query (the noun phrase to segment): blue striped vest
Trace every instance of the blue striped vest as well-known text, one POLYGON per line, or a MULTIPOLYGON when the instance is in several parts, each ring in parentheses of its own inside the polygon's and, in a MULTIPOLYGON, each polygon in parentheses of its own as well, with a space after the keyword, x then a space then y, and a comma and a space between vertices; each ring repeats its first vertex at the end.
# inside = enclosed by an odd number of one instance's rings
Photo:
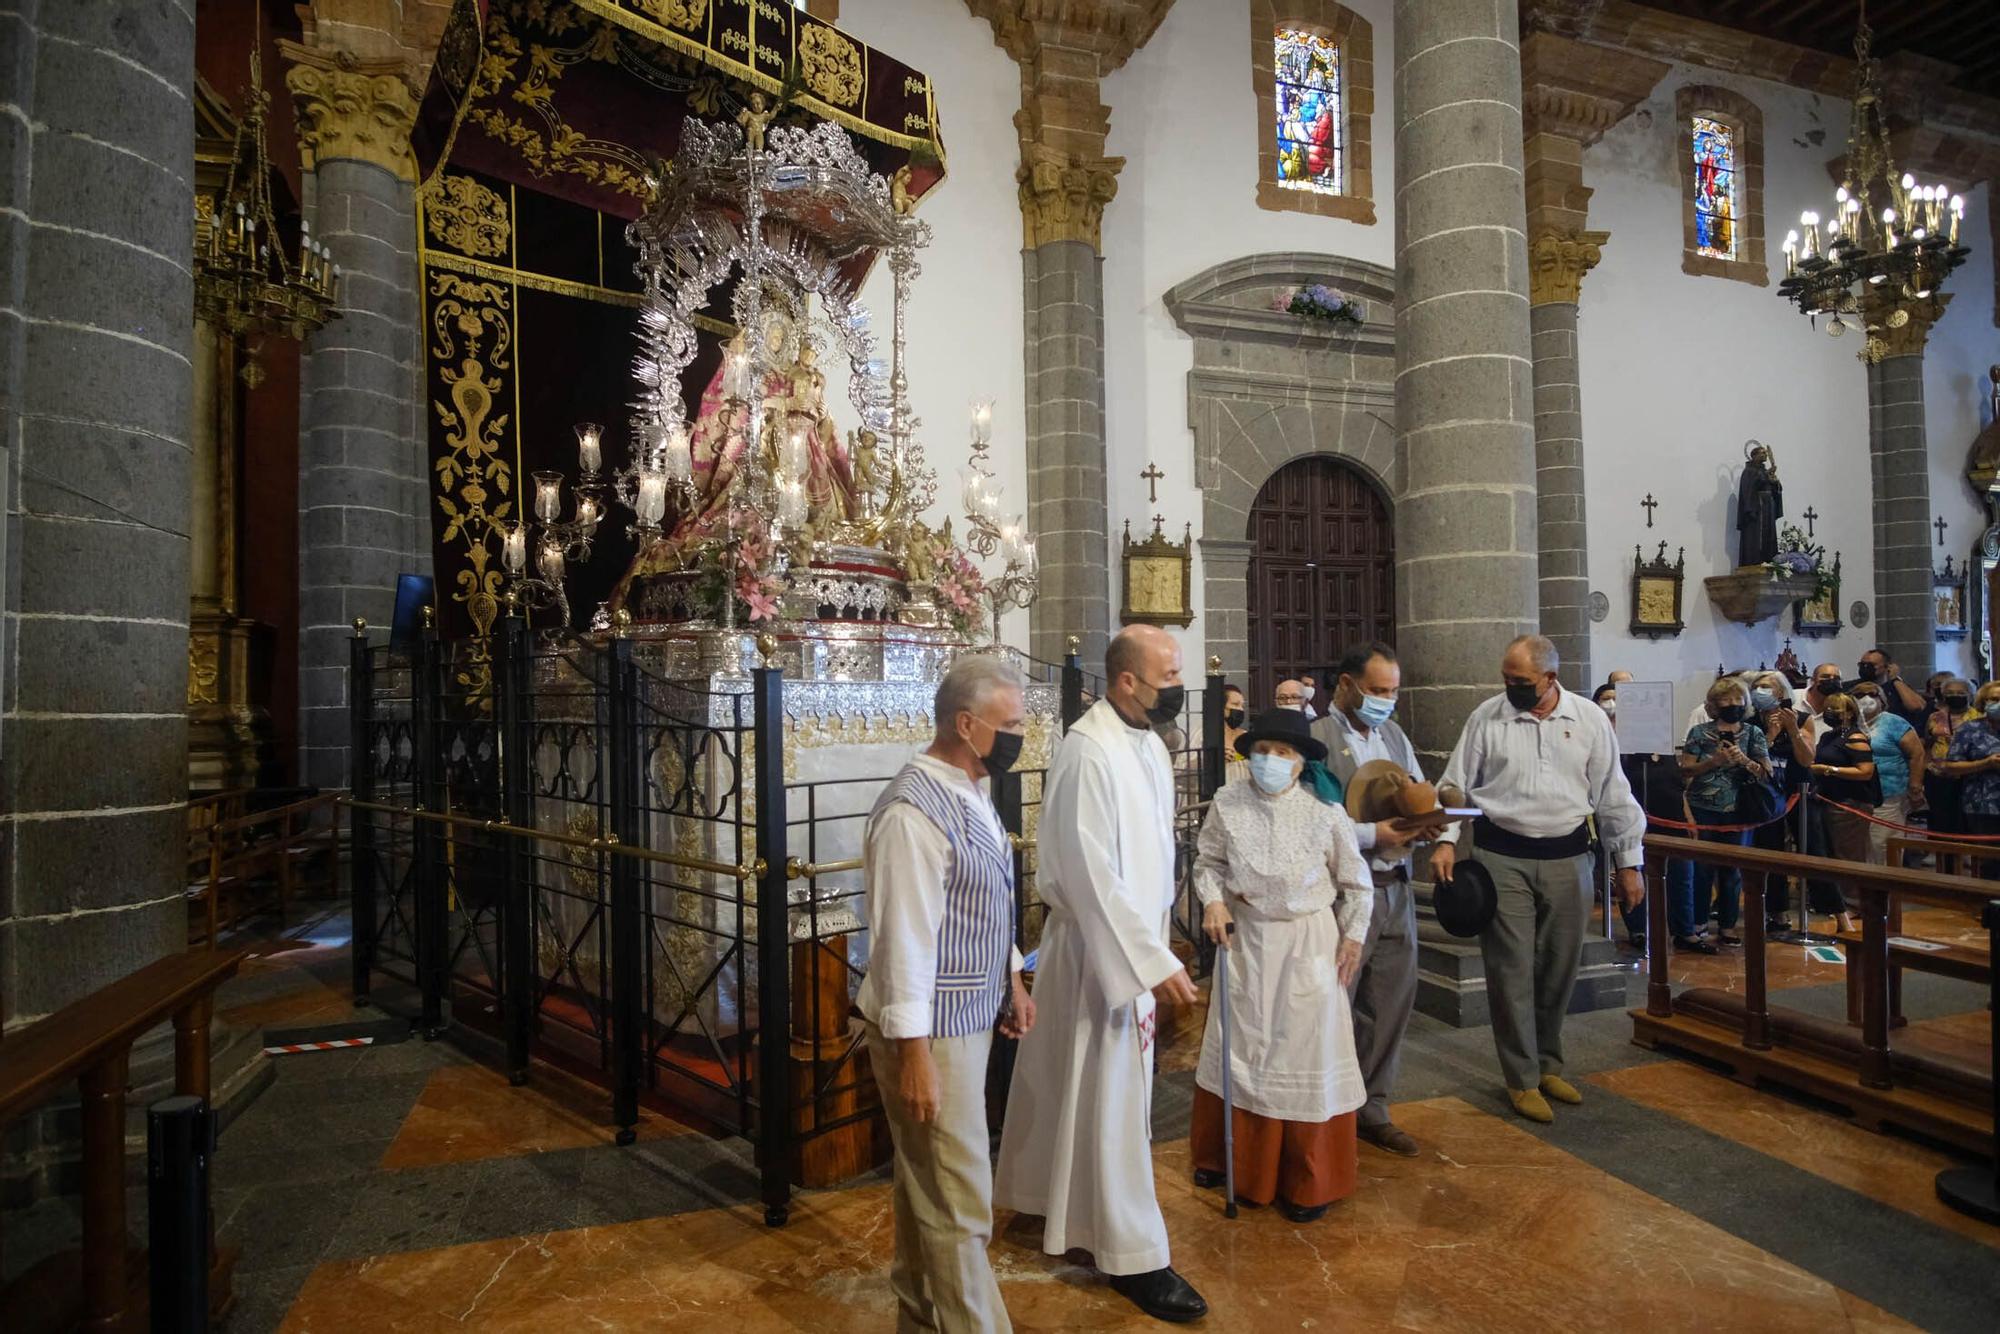
POLYGON ((1013 942, 1013 856, 997 822, 972 816, 959 792, 925 771, 919 764, 907 765, 883 793, 871 813, 871 819, 892 804, 906 803, 914 807, 945 835, 950 849, 945 868, 945 909, 939 931, 931 1037, 964 1037, 993 1027, 1007 995, 1009 959, 1013 942))

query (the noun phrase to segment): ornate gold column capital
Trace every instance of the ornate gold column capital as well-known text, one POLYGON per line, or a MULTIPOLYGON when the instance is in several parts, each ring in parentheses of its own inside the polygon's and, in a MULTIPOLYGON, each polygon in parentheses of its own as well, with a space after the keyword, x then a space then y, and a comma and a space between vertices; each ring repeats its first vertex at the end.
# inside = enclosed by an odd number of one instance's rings
POLYGON ((1531 305, 1579 302, 1582 279, 1597 263, 1610 234, 1606 231, 1541 229, 1531 231, 1528 242, 1531 305))
POLYGON ((1892 296, 1871 297, 1863 307, 1868 331, 1868 342, 1863 354, 1866 360, 1873 362, 1895 357, 1923 355, 1930 332, 1952 299, 1952 293, 1934 292, 1927 297, 1898 299, 1892 296))
POLYGON ((1024 227, 1024 246, 1031 249, 1054 241, 1084 241, 1100 249, 1102 212, 1117 192, 1116 175, 1125 162, 1123 158, 1070 159, 1039 145, 1024 145, 1024 162, 1017 172, 1024 227))
POLYGON ((303 166, 312 170, 321 160, 359 160, 384 168, 403 180, 415 184, 418 172, 409 140, 419 101, 408 80, 408 64, 400 58, 362 59, 348 53, 308 47, 281 40, 280 51, 290 64, 285 81, 296 102, 303 166))

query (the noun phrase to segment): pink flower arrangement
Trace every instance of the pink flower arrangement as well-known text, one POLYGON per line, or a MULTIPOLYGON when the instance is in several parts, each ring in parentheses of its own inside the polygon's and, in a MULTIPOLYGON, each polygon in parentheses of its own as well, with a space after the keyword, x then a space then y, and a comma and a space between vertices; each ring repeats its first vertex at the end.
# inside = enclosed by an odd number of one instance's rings
POLYGON ((983 623, 983 601, 986 589, 984 580, 978 569, 966 554, 954 545, 942 551, 934 586, 950 617, 960 632, 969 634, 983 623))

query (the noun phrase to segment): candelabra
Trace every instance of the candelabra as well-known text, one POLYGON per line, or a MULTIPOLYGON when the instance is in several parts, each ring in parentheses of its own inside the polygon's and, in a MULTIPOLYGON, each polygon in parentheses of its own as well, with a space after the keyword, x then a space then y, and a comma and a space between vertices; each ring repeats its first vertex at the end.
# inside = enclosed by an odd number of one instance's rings
POLYGON ((1039 568, 1037 542, 1028 532, 1020 515, 1002 520, 1002 486, 993 476, 989 460, 992 408, 990 399, 973 403, 971 418, 971 457, 962 474, 963 500, 968 526, 965 546, 983 561, 999 553, 1004 566, 998 576, 984 580, 992 605, 992 638, 998 644, 1000 615, 1010 607, 1026 609, 1039 593, 1039 568))
POLYGON ((1830 314, 1826 332, 1837 337, 1856 324, 1869 334, 1861 356, 1872 362, 1884 355, 1883 329, 1903 328, 1912 316, 1906 303, 1929 301, 1947 276, 1962 263, 1970 251, 1958 245, 1964 200, 1941 185, 1920 183, 1913 175, 1896 173, 1864 8, 1854 44, 1860 84, 1853 102, 1846 158, 1847 178, 1837 190, 1829 217, 1807 209, 1783 243, 1787 271, 1778 292, 1811 318, 1830 314))
MULTIPOLYGON (((193 260, 195 314, 231 336, 274 332, 297 339, 334 318, 340 271, 325 246, 312 237, 309 223, 301 219, 296 261, 287 257, 273 209, 270 186, 271 169, 265 146, 265 125, 269 100, 261 81, 261 63, 256 47, 251 48, 250 80, 236 127, 227 177, 219 196, 197 195, 193 260)), ((265 378, 255 359, 254 345, 240 374, 253 389, 265 378)))

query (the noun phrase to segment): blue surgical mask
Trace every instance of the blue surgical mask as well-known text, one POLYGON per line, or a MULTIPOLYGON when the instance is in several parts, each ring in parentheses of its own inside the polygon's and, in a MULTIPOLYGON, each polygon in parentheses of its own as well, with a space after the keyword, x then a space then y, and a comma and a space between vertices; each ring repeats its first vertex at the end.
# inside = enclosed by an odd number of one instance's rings
POLYGON ((1755 712, 1760 713, 1768 712, 1778 706, 1778 700, 1773 692, 1759 689, 1752 693, 1752 706, 1755 712))
POLYGON ((1394 713, 1397 701, 1396 696, 1384 697, 1362 695, 1356 712, 1363 723, 1370 728, 1378 727, 1390 720, 1394 713))
POLYGON ((1294 760, 1280 756, 1266 753, 1251 755, 1249 762, 1252 778, 1263 791, 1272 795, 1282 793, 1296 781, 1297 773, 1294 760))
POLYGON ((1996 701, 1985 707, 1985 718, 1991 724, 2000 726, 2000 701, 1996 701))

